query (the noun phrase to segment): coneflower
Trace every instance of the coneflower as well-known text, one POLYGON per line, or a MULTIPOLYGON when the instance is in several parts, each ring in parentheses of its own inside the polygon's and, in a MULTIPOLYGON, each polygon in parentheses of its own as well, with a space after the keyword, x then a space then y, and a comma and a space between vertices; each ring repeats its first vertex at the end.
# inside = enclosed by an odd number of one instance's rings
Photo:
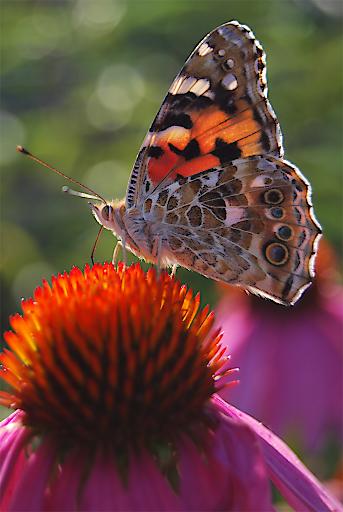
POLYGON ((292 506, 306 510, 333 510, 336 504, 280 440, 258 423, 227 404, 216 395, 217 390, 227 384, 232 371, 218 333, 212 330, 214 318, 207 308, 199 310, 200 299, 164 272, 158 277, 153 269, 146 273, 137 265, 127 268, 104 264, 60 275, 36 289, 33 299, 22 302, 23 314, 11 317, 12 330, 4 335, 9 348, 1 356, 3 378, 9 389, 1 394, 1 403, 17 410, 2 423, 0 437, 0 509, 4 511, 87 510, 99 511, 164 510, 272 510, 269 480, 274 482, 292 506))

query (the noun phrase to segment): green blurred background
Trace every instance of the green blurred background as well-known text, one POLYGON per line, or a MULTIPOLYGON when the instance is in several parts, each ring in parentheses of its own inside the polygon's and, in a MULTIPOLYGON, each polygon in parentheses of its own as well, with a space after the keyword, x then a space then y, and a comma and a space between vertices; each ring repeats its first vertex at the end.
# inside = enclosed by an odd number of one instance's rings
MULTIPOLYGON (((214 27, 232 19, 248 24, 262 43, 267 53, 270 98, 283 129, 287 158, 297 164, 313 184, 315 209, 327 236, 339 252, 341 239, 342 95, 342 1, 317 0, 223 1, 170 0, 166 1, 85 0, 73 1, 53 0, 29 1, 1 0, 2 91, 0 160, 2 171, 1 253, 2 313, 4 328, 8 326, 8 314, 18 310, 21 297, 30 296, 35 286, 51 275, 89 262, 91 249, 98 229, 85 201, 61 194, 63 179, 36 165, 15 151, 16 144, 24 145, 42 158, 109 198, 124 196, 131 168, 142 140, 173 78, 199 40, 214 27)), ((203 302, 216 303, 216 291, 212 281, 179 269, 179 277, 202 291, 203 302)), ((102 235, 96 254, 97 261, 110 260, 114 244, 113 235, 107 232, 102 235)))

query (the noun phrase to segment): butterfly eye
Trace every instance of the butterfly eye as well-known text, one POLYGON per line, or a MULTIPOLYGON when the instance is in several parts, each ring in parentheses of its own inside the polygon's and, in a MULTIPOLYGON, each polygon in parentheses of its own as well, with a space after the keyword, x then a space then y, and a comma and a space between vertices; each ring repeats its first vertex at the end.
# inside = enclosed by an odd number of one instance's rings
POLYGON ((114 211, 112 206, 109 205, 105 205, 102 209, 101 214, 104 220, 108 221, 111 219, 113 212, 114 211))

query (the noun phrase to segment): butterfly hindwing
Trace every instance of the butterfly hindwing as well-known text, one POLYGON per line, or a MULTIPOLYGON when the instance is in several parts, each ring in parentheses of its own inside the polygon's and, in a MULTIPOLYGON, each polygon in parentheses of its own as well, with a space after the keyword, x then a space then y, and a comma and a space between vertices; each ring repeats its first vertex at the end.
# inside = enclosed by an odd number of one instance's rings
POLYGON ((319 232, 319 227, 313 216, 309 195, 309 186, 298 170, 290 163, 272 156, 265 157, 260 156, 232 161, 231 165, 211 169, 190 177, 178 176, 174 183, 154 193, 143 203, 147 222, 158 221, 164 249, 162 254, 183 266, 196 271, 208 277, 233 284, 240 284, 246 288, 283 303, 293 303, 310 283, 313 276, 312 262, 319 232))
POLYGON ((283 155, 282 140, 279 125, 267 97, 266 68, 264 51, 249 28, 234 22, 230 22, 214 30, 201 41, 189 58, 173 82, 144 142, 131 175, 126 200, 128 208, 135 205, 156 186, 173 181, 177 175, 188 176, 219 165, 224 165, 235 159, 264 154, 279 156, 283 155))

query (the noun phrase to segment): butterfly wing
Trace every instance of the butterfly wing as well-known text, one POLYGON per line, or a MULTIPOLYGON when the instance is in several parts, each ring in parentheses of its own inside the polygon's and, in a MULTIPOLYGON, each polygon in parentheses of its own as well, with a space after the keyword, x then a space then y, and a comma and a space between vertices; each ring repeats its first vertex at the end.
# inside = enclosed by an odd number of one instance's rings
POLYGON ((142 146, 131 174, 125 203, 128 208, 137 205, 144 197, 158 186, 167 184, 173 181, 177 175, 189 176, 219 165, 224 165, 238 158, 267 154, 283 156, 282 139, 278 122, 267 98, 266 69, 264 51, 249 28, 236 22, 229 22, 212 31, 197 46, 172 84, 142 146))
POLYGON ((278 122, 267 97, 265 54, 249 28, 233 21, 215 29, 201 41, 173 82, 143 144, 130 177, 126 200, 128 210, 137 210, 145 220, 147 233, 142 234, 141 246, 158 239, 159 258, 167 262, 174 262, 214 279, 235 284, 284 304, 293 304, 309 285, 313 276, 313 261, 320 229, 313 215, 310 198, 310 187, 295 166, 283 160, 282 138, 278 122))
POLYGON ((238 285, 283 304, 293 304, 310 284, 313 276, 313 260, 321 228, 313 215, 310 198, 310 187, 297 168, 290 163, 272 156, 258 156, 234 161, 227 166, 212 169, 187 178, 179 176, 174 183, 152 194, 143 204, 147 222, 159 222, 158 236, 162 238, 165 258, 216 280, 238 285))

